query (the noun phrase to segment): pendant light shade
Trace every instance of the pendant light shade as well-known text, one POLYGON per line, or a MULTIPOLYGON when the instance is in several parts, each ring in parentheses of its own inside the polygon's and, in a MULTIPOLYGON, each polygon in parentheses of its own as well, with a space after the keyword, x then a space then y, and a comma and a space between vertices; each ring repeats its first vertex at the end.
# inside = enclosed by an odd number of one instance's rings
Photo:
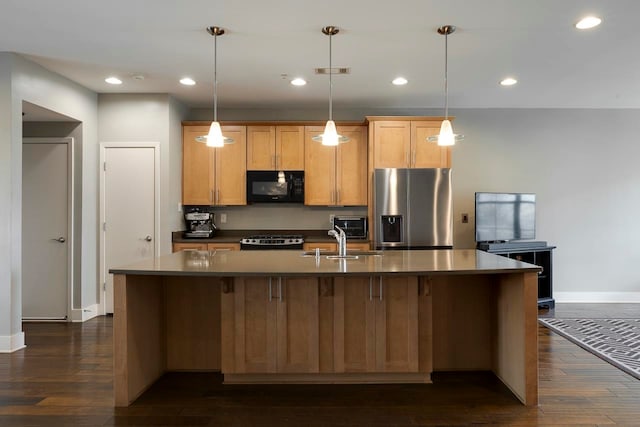
POLYGON ((454 33, 457 27, 450 25, 441 26, 437 31, 438 33, 445 36, 445 70, 444 77, 445 99, 445 118, 441 125, 440 134, 428 137, 426 141, 435 142, 440 146, 450 146, 455 145, 456 142, 463 140, 464 135, 454 134, 451 123, 448 119, 448 35, 454 33))
POLYGON ((332 118, 332 77, 333 73, 332 64, 332 36, 339 32, 339 28, 332 26, 327 26, 322 29, 322 33, 329 36, 329 119, 326 124, 323 134, 312 137, 312 141, 320 142, 324 145, 329 146, 336 146, 340 143, 348 142, 349 138, 338 134, 335 124, 332 118))
POLYGON ((214 37, 214 81, 213 104, 213 121, 211 124, 208 134, 205 136, 201 136, 196 138, 197 141, 206 143, 207 146, 212 147, 222 147, 226 144, 234 143, 233 139, 223 136, 220 124, 217 120, 217 37, 225 34, 225 30, 216 26, 207 27, 207 32, 214 37))

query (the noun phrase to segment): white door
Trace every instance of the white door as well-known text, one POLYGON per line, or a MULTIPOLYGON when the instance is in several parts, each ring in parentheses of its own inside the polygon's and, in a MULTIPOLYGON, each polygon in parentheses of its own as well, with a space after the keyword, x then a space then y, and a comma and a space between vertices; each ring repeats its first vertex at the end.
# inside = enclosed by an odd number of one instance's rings
POLYGON ((71 239, 68 232, 69 222, 69 157, 70 143, 33 143, 25 141, 23 145, 22 190, 22 314, 24 320, 66 319, 68 314, 69 288, 69 247, 71 239))
POLYGON ((108 273, 109 268, 126 265, 155 256, 156 238, 156 147, 118 147, 104 147, 103 186, 103 210, 104 214, 103 235, 104 254, 103 267, 103 283, 105 283, 105 313, 113 313, 113 275, 108 273))

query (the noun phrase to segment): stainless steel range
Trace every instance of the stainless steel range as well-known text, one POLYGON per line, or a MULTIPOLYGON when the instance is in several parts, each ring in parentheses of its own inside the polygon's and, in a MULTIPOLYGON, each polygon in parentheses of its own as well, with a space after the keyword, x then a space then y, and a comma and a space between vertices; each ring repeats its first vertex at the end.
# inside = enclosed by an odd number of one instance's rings
POLYGON ((303 247, 304 240, 302 235, 289 235, 275 234, 273 235, 263 234, 261 235, 253 235, 241 239, 241 250, 258 250, 281 249, 302 249, 303 247))

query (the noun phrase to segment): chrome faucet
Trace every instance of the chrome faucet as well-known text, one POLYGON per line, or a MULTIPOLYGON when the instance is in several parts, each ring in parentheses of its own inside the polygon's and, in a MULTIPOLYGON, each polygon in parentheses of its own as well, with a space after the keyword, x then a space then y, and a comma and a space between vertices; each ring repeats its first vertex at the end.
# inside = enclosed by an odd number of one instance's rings
POLYGON ((334 226, 334 229, 328 231, 328 235, 332 236, 337 239, 338 245, 338 256, 342 257, 346 257, 346 234, 343 229, 338 226, 334 226))

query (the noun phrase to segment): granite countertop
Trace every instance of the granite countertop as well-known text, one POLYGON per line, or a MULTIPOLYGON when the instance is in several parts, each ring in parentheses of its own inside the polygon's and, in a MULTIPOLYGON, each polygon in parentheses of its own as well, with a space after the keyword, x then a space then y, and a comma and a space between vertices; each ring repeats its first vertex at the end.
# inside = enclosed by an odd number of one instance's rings
POLYGON ((317 259, 313 256, 302 256, 303 252, 299 250, 289 250, 219 251, 182 251, 129 265, 110 269, 109 273, 120 274, 193 276, 312 276, 357 275, 381 275, 412 274, 418 275, 435 274, 490 274, 510 272, 541 272, 541 267, 473 249, 451 250, 403 250, 383 251, 381 256, 366 255, 355 259, 331 259, 323 255, 317 259))

